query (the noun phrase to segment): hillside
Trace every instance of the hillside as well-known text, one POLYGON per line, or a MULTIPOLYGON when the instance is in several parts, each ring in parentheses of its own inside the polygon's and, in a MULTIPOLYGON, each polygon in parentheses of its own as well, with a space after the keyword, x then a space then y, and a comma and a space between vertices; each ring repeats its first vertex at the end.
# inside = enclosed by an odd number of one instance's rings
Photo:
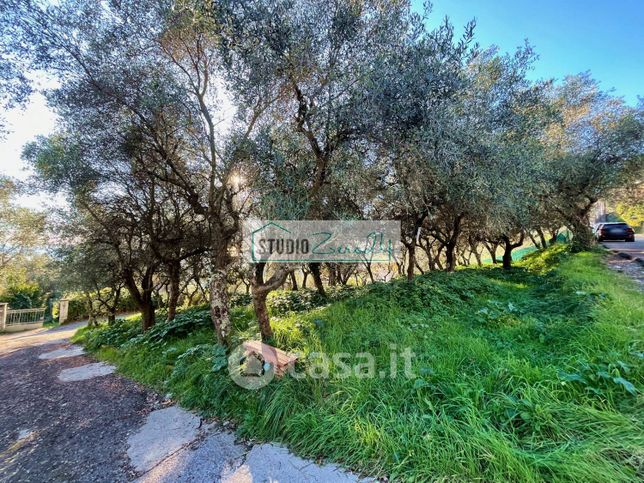
MULTIPOLYGON (((397 281, 356 291, 344 299, 321 307, 273 316, 276 347, 303 354, 298 374, 320 363, 313 353, 349 353, 345 361, 356 367, 369 360, 358 353, 371 353, 375 361, 375 377, 366 377, 367 369, 348 375, 333 363, 328 378, 278 378, 262 389, 253 392, 236 386, 227 373, 225 352, 215 342, 207 310, 191 309, 141 335, 137 318, 113 326, 81 331, 75 337, 102 358, 114 362, 124 374, 173 395, 181 404, 221 418, 234 420, 242 437, 283 442, 302 456, 326 458, 373 476, 415 480, 462 478, 466 479, 627 481, 636 480, 642 464, 644 443, 641 410, 643 340, 644 298, 630 281, 604 267, 601 251, 569 254, 565 245, 560 245, 528 256, 510 272, 495 268, 465 269, 452 273, 430 273, 416 278, 413 284, 397 281), (411 349, 413 378, 404 377, 402 351, 411 349), (398 354, 396 378, 389 377, 392 351, 398 354)), ((251 309, 240 307, 234 310, 235 336, 239 341, 258 336, 251 309)))

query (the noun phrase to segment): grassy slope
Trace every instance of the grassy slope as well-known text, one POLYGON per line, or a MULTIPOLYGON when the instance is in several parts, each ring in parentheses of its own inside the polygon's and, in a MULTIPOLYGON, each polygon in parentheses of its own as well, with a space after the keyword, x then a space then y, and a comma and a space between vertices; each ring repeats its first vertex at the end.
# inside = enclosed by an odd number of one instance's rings
MULTIPOLYGON (((212 330, 205 329, 155 345, 142 341, 120 348, 102 347, 98 356, 115 362, 123 373, 175 395, 183 405, 237 421, 240 433, 260 439, 283 441, 302 456, 328 458, 373 475, 387 475, 400 480, 461 479, 635 481, 644 461, 644 431, 642 417, 642 323, 644 319, 644 298, 627 279, 603 267, 600 253, 565 254, 560 247, 530 257, 509 274, 495 268, 461 270, 454 274, 434 273, 419 277, 413 285, 399 282, 373 287, 367 294, 306 313, 293 314, 274 321, 277 346, 306 353, 369 352, 375 356, 379 370, 389 368, 390 346, 410 347, 415 354, 416 378, 374 379, 342 378, 296 380, 286 377, 257 392, 237 388, 224 370, 213 371, 212 358, 178 356, 194 345, 212 343, 212 330), (559 257, 562 262, 553 270, 548 270, 559 257)), ((254 335, 256 328, 247 310, 235 312, 238 337, 254 335)), ((86 331, 77 338, 91 340, 86 331)))

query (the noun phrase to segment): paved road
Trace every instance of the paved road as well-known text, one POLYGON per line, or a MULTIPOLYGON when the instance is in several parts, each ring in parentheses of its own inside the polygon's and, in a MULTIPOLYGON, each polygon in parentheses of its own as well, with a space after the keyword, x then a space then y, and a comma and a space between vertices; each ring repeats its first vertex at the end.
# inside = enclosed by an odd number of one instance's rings
POLYGON ((638 260, 644 260, 644 235, 636 235, 636 239, 634 243, 620 242, 602 242, 603 245, 616 254, 608 259, 608 266, 613 269, 625 274, 638 282, 640 289, 644 290, 644 263, 638 260), (620 255, 625 252, 631 258, 625 258, 620 255))
POLYGON ((204 419, 175 405, 172 401, 126 378, 112 372, 114 368, 101 363, 82 353, 82 348, 70 345, 68 339, 82 323, 61 327, 0 336, 0 482, 128 482, 136 479, 142 483, 206 482, 243 483, 272 481, 289 482, 356 482, 359 478, 333 465, 322 465, 296 457, 286 449, 274 444, 251 445, 237 439, 226 424, 204 419))
POLYGON ((69 324, 53 328, 43 328, 20 332, 4 334, 0 335, 0 355, 9 353, 22 348, 39 346, 47 344, 58 343, 67 341, 80 327, 84 326, 88 322, 84 321, 69 324))
POLYGON ((644 235, 638 233, 635 237, 635 242, 630 243, 628 242, 601 242, 605 247, 612 250, 616 250, 621 252, 625 252, 631 254, 634 259, 638 257, 644 259, 644 235))

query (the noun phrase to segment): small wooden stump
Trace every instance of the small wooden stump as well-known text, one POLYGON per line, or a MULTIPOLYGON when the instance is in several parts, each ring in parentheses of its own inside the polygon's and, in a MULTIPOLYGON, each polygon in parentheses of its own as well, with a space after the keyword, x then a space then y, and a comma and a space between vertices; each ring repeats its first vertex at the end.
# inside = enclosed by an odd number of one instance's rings
POLYGON ((289 368, 292 367, 297 359, 297 355, 290 354, 260 341, 247 341, 242 344, 247 354, 247 355, 254 354, 261 356, 264 361, 272 365, 276 376, 280 377, 284 375, 289 368))

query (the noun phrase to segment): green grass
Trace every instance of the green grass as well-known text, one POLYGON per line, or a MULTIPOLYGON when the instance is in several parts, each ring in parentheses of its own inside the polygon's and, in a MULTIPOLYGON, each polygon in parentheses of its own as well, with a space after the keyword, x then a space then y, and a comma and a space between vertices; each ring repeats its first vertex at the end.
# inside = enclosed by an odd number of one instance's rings
MULTIPOLYGON (((159 337, 137 336, 136 318, 125 322, 117 335, 113 329, 83 330, 76 336, 101 357, 117 364, 121 372, 162 391, 170 392, 186 407, 236 421, 240 435, 285 443, 303 457, 328 459, 373 476, 384 476, 403 481, 449 480, 576 481, 639 481, 644 463, 644 426, 642 418, 644 298, 630 280, 605 268, 600 251, 570 255, 563 244, 527 257, 517 268, 507 273, 498 268, 466 269, 453 274, 433 273, 418 277, 412 285, 402 281, 377 285, 342 302, 274 318, 275 346, 303 353, 371 352, 379 369, 389 370, 390 346, 395 345, 398 352, 408 346, 416 355, 412 366, 417 376, 407 380, 400 371, 397 378, 343 378, 332 369, 330 379, 294 379, 287 376, 256 392, 236 387, 218 362, 212 329, 201 321, 187 335, 159 337)), ((258 334, 252 315, 246 307, 233 311, 238 341, 258 334)))

